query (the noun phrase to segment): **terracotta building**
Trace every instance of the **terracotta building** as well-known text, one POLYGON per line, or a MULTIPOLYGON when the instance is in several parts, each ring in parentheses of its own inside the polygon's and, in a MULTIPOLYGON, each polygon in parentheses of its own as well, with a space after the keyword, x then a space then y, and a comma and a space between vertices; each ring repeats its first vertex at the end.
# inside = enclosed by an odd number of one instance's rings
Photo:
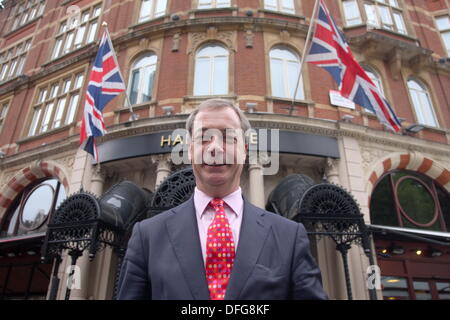
MULTIPOLYGON (((384 127, 372 113, 339 97, 336 84, 325 70, 306 63, 297 89, 297 77, 314 5, 312 0, 34 0, 22 1, 4 0, 0 11, 0 299, 65 299, 70 260, 66 254, 57 269, 54 262, 40 264, 40 252, 49 218, 64 199, 82 188, 99 196, 119 181, 128 180, 154 193, 169 175, 187 167, 171 160, 170 151, 175 143, 169 138, 173 130, 183 128, 188 115, 201 102, 212 97, 227 99, 243 109, 255 129, 278 129, 282 141, 279 152, 279 167, 275 174, 261 175, 265 165, 261 161, 245 165, 241 186, 244 194, 255 205, 265 208, 272 191, 289 175, 302 174, 319 183, 324 179, 344 187, 355 199, 372 234, 373 259, 381 269, 381 287, 377 292, 378 299, 450 299, 450 0, 324 0, 331 13, 344 32, 356 58, 385 96, 402 122, 402 131, 396 134, 384 127), (107 134, 99 139, 100 164, 93 164, 91 156, 79 149, 79 135, 88 78, 103 29, 102 22, 107 24, 128 91, 109 103, 103 113, 107 134)), ((70 291, 70 299, 112 299, 118 265, 116 254, 108 247, 97 253, 92 263, 85 255, 78 260, 80 286, 70 291)), ((331 239, 311 237, 312 251, 322 271, 324 286, 331 299, 347 299, 346 283, 340 254, 331 239)), ((361 246, 352 245, 348 258, 353 299, 369 299, 367 269, 371 263, 361 246)))

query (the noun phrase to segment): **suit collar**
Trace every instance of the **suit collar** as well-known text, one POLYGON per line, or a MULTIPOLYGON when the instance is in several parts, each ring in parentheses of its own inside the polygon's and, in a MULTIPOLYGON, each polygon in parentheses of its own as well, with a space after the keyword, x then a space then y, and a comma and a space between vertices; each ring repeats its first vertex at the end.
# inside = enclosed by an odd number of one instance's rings
MULTIPOLYGON (((183 273, 188 284, 194 299, 205 300, 209 299, 209 293, 200 242, 198 228, 195 213, 193 195, 189 200, 172 210, 172 216, 166 223, 168 233, 183 273)), ((238 299, 241 291, 252 271, 256 263, 271 226, 265 224, 264 211, 250 204, 244 196, 244 208, 238 246, 228 287, 226 292, 225 299, 238 299)))
POLYGON ((173 215, 166 223, 168 234, 185 278, 191 291, 193 298, 199 300, 205 300, 209 299, 209 291, 207 285, 206 275, 202 255, 198 229, 195 214, 195 210, 193 196, 188 201, 177 207, 172 210, 173 215))

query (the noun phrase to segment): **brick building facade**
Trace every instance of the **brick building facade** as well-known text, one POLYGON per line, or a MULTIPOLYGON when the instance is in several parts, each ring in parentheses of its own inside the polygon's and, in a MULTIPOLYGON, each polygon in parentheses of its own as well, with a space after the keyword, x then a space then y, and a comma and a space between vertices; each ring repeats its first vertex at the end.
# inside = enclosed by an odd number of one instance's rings
MULTIPOLYGON (((450 237, 449 199, 450 183, 450 0, 326 0, 329 10, 343 30, 357 59, 378 85, 402 122, 403 131, 395 134, 383 127, 374 115, 358 106, 351 108, 333 105, 330 101, 330 91, 339 89, 327 72, 312 65, 304 64, 301 85, 291 113, 291 102, 297 80, 295 76, 304 48, 314 1, 283 0, 102 0, 38 0, 20 1, 4 0, 0 15, 0 238, 0 297, 46 297, 52 265, 39 266, 36 252, 45 229, 45 223, 31 226, 24 219, 34 192, 44 185, 51 190, 52 197, 42 209, 51 213, 65 196, 84 188, 100 195, 116 182, 125 178, 154 191, 164 178, 181 168, 156 146, 148 154, 125 157, 100 156, 101 165, 92 165, 89 155, 77 149, 87 81, 102 31, 102 22, 107 22, 123 76, 128 87, 128 96, 139 119, 130 122, 130 109, 124 94, 113 100, 103 112, 108 134, 97 141, 101 148, 125 138, 159 134, 183 127, 188 114, 202 101, 213 96, 230 100, 246 112, 253 126, 334 139, 339 155, 335 157, 317 151, 307 154, 301 151, 280 153, 280 169, 275 175, 261 176, 262 164, 246 165, 241 188, 254 204, 264 207, 270 193, 283 178, 291 174, 306 174, 319 183, 324 176, 330 181, 342 185, 354 195, 368 224, 390 226, 407 234, 417 232, 423 240, 374 238, 374 248, 377 252, 392 243, 405 241, 404 248, 429 248, 428 238, 439 242, 435 245, 444 253, 438 257, 377 254, 385 282, 395 276, 397 283, 405 282, 405 287, 391 289, 384 281, 386 290, 379 290, 379 298, 419 298, 426 290, 431 298, 450 297, 441 284, 450 283, 450 275, 442 269, 450 264, 447 242, 450 237), (424 208, 414 214, 420 223, 403 224, 402 191, 393 192, 392 212, 398 212, 398 222, 384 223, 371 202, 387 195, 380 193, 380 183, 395 173, 404 173, 430 188, 431 205, 441 221, 439 226, 428 223, 424 208), (401 274, 391 270, 396 263, 410 265, 401 274), (422 263, 437 267, 435 274, 427 274, 422 263), (430 290, 414 288, 426 282, 430 290), (22 277, 30 280, 26 283, 14 280, 22 277), (404 292, 391 297, 395 290, 404 292)), ((83 271, 82 289, 72 291, 72 299, 106 299, 112 296, 116 267, 114 254, 106 249, 92 263, 82 258, 79 263, 83 271)), ((324 286, 332 299, 346 299, 346 294, 340 258, 332 244, 323 239, 314 242, 314 252, 323 273, 324 286)), ((368 259, 356 245, 350 252, 351 279, 355 298, 369 299, 365 278, 368 259)), ((68 258, 56 273, 64 280, 68 258)), ((57 298, 64 298, 65 285, 61 280, 57 298)), ((393 177, 392 185, 398 187, 393 177)))

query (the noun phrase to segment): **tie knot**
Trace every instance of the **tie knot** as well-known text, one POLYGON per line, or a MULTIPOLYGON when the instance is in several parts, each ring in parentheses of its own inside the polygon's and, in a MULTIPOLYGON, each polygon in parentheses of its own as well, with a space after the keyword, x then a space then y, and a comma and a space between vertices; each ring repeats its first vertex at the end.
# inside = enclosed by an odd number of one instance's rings
POLYGON ((219 210, 217 209, 222 209, 224 204, 224 203, 223 199, 217 198, 215 198, 210 201, 210 204, 214 209, 219 210))

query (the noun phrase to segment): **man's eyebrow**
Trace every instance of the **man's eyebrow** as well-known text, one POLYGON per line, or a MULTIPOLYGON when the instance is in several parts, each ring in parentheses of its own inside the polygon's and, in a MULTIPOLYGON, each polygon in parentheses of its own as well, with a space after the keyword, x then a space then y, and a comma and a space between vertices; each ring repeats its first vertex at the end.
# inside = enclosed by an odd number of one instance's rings
POLYGON ((233 128, 226 128, 222 129, 214 128, 200 128, 202 129, 198 129, 195 133, 199 133, 201 130, 201 133, 203 133, 208 130, 217 130, 223 133, 230 132, 237 132, 235 131, 239 129, 233 128))

